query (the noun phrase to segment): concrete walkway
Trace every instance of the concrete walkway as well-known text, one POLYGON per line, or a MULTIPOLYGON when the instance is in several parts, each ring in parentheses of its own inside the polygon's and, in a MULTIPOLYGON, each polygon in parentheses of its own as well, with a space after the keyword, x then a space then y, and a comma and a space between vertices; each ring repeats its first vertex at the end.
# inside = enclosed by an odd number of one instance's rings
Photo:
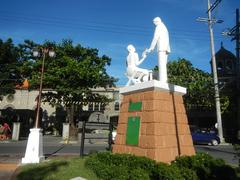
MULTIPOLYGON (((23 157, 22 155, 18 154, 6 154, 4 155, 0 155, 0 180, 15 180, 17 175, 18 168, 21 164, 21 160, 23 157)), ((43 136, 44 145, 45 144, 57 144, 61 143, 62 139, 61 137, 47 136, 43 136)), ((11 144, 22 144, 26 145, 27 143, 27 138, 26 140, 14 141, 8 140, 10 141, 1 141, 0 143, 6 144, 9 146, 11 146, 11 144)), ((1 148, 0 150, 1 152, 1 148)))
MULTIPOLYGON (((19 171, 18 167, 21 166, 21 159, 23 158, 23 154, 21 153, 4 153, 6 154, 0 153, 0 176, 0 180, 15 180, 17 175, 18 169, 19 171)), ((43 136, 43 142, 44 146, 58 146, 66 143, 67 142, 64 142, 60 136, 43 136)), ((10 147, 14 145, 14 147, 22 147, 26 148, 27 140, 28 139, 23 139, 25 140, 14 141, 8 140, 4 141, 0 141, 0 145, 5 146, 3 147, 7 146, 10 147)), ((56 153, 49 158, 53 158, 61 156, 79 156, 79 151, 76 155, 76 153, 69 153, 65 154, 61 153, 56 153)), ((73 146, 79 146, 80 143, 77 141, 68 141, 67 143, 73 146)), ((0 152, 1 152, 1 146, 0 148, 0 152)), ((48 158, 50 157, 45 157, 48 158)))
POLYGON ((0 179, 3 180, 15 180, 16 178, 16 173, 15 173, 18 167, 20 166, 21 158, 20 156, 0 156, 0 179))
POLYGON ((0 167, 0 179, 5 180, 11 180, 15 179, 15 175, 14 174, 18 166, 18 164, 7 163, 3 164, 1 162, 0 167))

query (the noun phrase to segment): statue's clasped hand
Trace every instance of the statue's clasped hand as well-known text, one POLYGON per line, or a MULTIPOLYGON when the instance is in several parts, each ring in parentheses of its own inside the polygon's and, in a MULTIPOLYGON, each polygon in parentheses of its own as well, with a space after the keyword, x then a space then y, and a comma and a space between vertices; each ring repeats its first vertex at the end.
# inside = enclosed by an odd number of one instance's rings
POLYGON ((147 54, 151 52, 151 50, 146 48, 143 52, 142 55, 142 57, 146 58, 147 54))
POLYGON ((144 52, 148 53, 147 54, 152 52, 154 50, 150 48, 148 50, 147 48, 144 52))
POLYGON ((142 58, 144 58, 144 60, 147 56, 147 54, 146 49, 145 49, 142 54, 142 58))

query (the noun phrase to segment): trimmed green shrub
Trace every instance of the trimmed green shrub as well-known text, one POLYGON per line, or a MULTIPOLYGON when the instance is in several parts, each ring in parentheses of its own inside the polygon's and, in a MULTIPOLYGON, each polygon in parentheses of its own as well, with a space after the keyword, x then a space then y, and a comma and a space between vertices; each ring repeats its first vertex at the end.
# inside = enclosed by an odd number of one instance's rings
POLYGON ((199 153, 193 156, 184 156, 176 158, 176 160, 172 162, 172 164, 177 166, 181 169, 182 168, 186 168, 196 172, 197 175, 199 179, 204 180, 224 179, 229 179, 227 180, 236 179, 237 177, 235 170, 230 166, 226 165, 224 161, 221 159, 215 159, 211 156, 205 153, 199 153))
POLYGON ((151 176, 151 173, 155 167, 156 163, 152 160, 148 158, 144 157, 139 157, 128 154, 114 154, 107 152, 102 152, 104 153, 99 153, 91 155, 87 160, 86 162, 86 166, 93 170, 96 169, 99 164, 97 163, 103 164, 111 168, 116 167, 114 166, 120 167, 118 166, 128 167, 129 171, 140 171, 140 169, 143 169, 145 175, 142 175, 145 177, 146 174, 150 174, 148 175, 151 176))
POLYGON ((212 175, 213 178, 211 179, 222 180, 234 180, 238 179, 237 177, 237 173, 235 169, 234 168, 230 166, 225 164, 223 165, 218 165, 216 164, 211 167, 212 175))
POLYGON ((97 176, 105 180, 111 179, 118 180, 123 180, 127 179, 132 180, 149 180, 153 179, 153 180, 157 179, 162 180, 162 179, 175 180, 184 180, 184 176, 181 175, 181 170, 176 166, 171 166, 164 163, 158 163, 155 161, 145 157, 140 157, 128 154, 112 154, 108 152, 102 152, 104 153, 99 153, 89 156, 86 162, 86 166, 91 169, 95 172, 97 176))
POLYGON ((148 172, 146 172, 146 170, 139 168, 135 169, 134 169, 130 172, 129 177, 130 180, 151 180, 151 178, 149 176, 148 172))
POLYGON ((199 180, 199 179, 195 171, 192 170, 184 167, 177 167, 176 165, 172 164, 171 165, 171 166, 175 166, 175 168, 178 168, 181 175, 184 179, 185 180, 199 180))
POLYGON ((211 176, 210 175, 211 173, 209 168, 209 161, 211 161, 212 157, 205 154, 198 154, 194 156, 185 156, 177 157, 175 161, 172 162, 172 164, 174 164, 180 168, 185 168, 190 169, 196 172, 196 173, 200 180, 201 179, 206 179, 211 176))
POLYGON ((88 157, 85 164, 86 166, 94 171, 98 177, 105 179, 144 179, 149 180, 151 175, 152 177, 152 172, 156 165, 156 162, 152 160, 145 157, 139 157, 128 154, 114 154, 107 152, 103 152, 101 153, 97 153, 92 155, 88 157))
POLYGON ((90 155, 86 160, 85 165, 89 168, 100 178, 106 180, 218 180, 224 179, 233 180, 237 179, 236 173, 234 169, 230 166, 226 165, 224 161, 220 159, 215 159, 208 154, 200 153, 196 155, 192 156, 185 156, 179 157, 169 165, 164 163, 157 163, 156 161, 149 159, 145 157, 140 157, 128 154, 114 154, 107 152, 103 152, 90 155))
POLYGON ((170 166, 166 164, 162 163, 158 163, 157 168, 157 173, 158 177, 155 179, 162 180, 184 180, 183 176, 182 176, 178 167, 176 166, 170 166))

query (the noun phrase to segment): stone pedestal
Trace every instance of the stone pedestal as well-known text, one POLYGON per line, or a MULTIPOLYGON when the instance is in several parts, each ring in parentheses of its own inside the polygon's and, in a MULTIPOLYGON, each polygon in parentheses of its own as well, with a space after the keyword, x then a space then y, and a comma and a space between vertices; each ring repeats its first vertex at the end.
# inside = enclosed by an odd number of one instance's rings
POLYGON ((25 155, 25 157, 21 159, 23 164, 28 163, 38 163, 43 160, 44 160, 43 151, 43 143, 42 130, 37 128, 32 128, 34 129, 30 129, 30 133, 28 139, 25 155))
POLYGON ((14 122, 13 125, 12 140, 14 140, 18 141, 19 140, 20 128, 21 123, 19 122, 14 122))
POLYGON ((154 160, 168 163, 175 159, 177 156, 186 155, 194 155, 195 153, 189 128, 185 108, 183 102, 182 96, 186 93, 186 89, 182 87, 160 82, 155 80, 153 80, 120 89, 120 93, 123 95, 123 99, 120 110, 120 113, 115 144, 113 147, 113 153, 128 153, 148 157, 154 160))

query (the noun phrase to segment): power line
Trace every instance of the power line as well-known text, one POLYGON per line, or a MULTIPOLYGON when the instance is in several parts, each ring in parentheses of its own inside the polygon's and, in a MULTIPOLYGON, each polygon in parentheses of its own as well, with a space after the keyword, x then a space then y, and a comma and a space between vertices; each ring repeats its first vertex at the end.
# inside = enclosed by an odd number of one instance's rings
POLYGON ((206 13, 208 13, 210 10, 212 12, 220 3, 222 0, 216 0, 210 7, 207 11, 206 13))
MULTIPOLYGON (((32 18, 28 16, 15 16, 3 15, 5 16, 0 16, 0 20, 8 21, 14 21, 18 23, 20 22, 23 23, 28 24, 45 25, 55 27, 68 28, 82 30, 86 30, 104 32, 108 32, 118 34, 142 35, 148 35, 149 37, 152 32, 152 30, 146 30, 146 27, 138 27, 134 26, 134 27, 126 25, 119 24, 105 23, 97 23, 91 24, 91 22, 79 23, 73 23, 64 21, 62 21, 66 19, 49 18, 41 17, 36 18, 32 18)), ((189 38, 195 40, 200 40, 206 38, 206 32, 180 29, 176 29, 177 32, 183 32, 181 36, 177 35, 174 34, 176 33, 172 33, 175 38, 184 39, 189 38), (199 34, 198 36, 197 33, 192 32, 196 32, 204 34, 199 38, 199 34)))
MULTIPOLYGON (((16 18, 16 19, 18 18, 29 19, 35 22, 42 21, 49 22, 68 23, 73 21, 75 23, 70 23, 75 25, 78 24, 84 25, 88 26, 88 25, 103 26, 104 28, 108 27, 119 28, 123 28, 133 30, 139 30, 144 31, 144 30, 149 28, 149 26, 145 26, 133 25, 135 26, 124 24, 120 24, 112 23, 101 21, 89 21, 85 19, 77 18, 65 18, 53 17, 38 15, 33 15, 29 16, 28 14, 17 13, 13 12, 15 13, 4 11, 0 11, 0 14, 3 13, 0 17, 0 18, 5 17, 13 19, 16 18), (14 15, 14 13, 16 14, 18 15, 14 15)), ((180 29, 182 28, 171 28, 178 31, 186 32, 186 28, 180 29)), ((188 29, 187 33, 188 32, 195 32, 202 33, 202 31, 198 30, 194 30, 188 29)))
MULTIPOLYGON (((141 35, 146 35, 150 36, 151 33, 153 33, 149 31, 147 34, 147 32, 137 31, 132 32, 128 30, 124 30, 118 29, 119 30, 103 28, 97 26, 93 27, 81 26, 73 26, 58 24, 54 24, 46 22, 30 22, 23 19, 22 22, 22 23, 29 24, 33 24, 40 25, 38 24, 45 25, 54 25, 55 27, 59 27, 63 29, 76 29, 82 31, 91 31, 104 32, 118 34, 125 34, 134 35, 138 35, 143 36, 141 35)), ((173 32, 172 35, 175 39, 184 39, 201 40, 206 40, 207 36, 207 34, 201 36, 187 32, 184 34, 179 35, 173 32)), ((219 39, 222 37, 220 36, 216 37, 219 39)), ((22 36, 18 36, 20 37, 24 39, 24 37, 22 36)), ((10 19, 6 19, 7 22, 10 19)), ((17 22, 19 22, 18 20, 17 22)))

